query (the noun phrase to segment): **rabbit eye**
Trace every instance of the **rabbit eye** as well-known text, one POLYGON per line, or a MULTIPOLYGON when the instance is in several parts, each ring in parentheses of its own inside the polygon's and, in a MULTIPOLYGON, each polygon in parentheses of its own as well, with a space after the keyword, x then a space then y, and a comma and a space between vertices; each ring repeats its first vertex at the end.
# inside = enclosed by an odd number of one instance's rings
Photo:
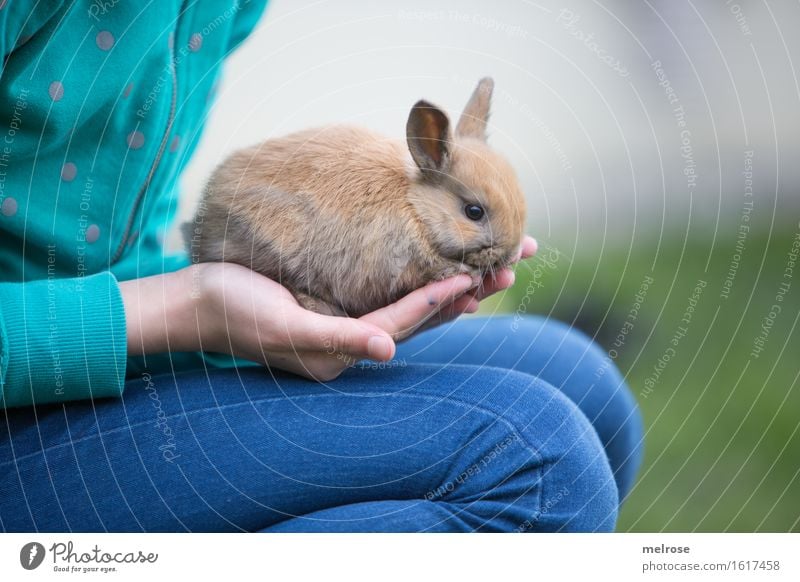
POLYGON ((479 205, 471 204, 466 205, 464 210, 465 214, 470 220, 477 221, 483 217, 485 212, 483 207, 479 205))

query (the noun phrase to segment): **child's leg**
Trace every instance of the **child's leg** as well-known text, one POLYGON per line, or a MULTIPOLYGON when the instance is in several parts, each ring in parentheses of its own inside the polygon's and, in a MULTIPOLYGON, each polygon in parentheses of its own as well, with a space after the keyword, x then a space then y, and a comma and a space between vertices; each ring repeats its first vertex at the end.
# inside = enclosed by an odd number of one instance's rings
POLYGON ((421 333, 399 347, 396 359, 411 362, 503 367, 536 376, 559 389, 578 405, 596 429, 605 447, 622 499, 630 491, 641 463, 643 436, 642 420, 636 401, 614 363, 602 349, 581 332, 555 320, 532 316, 505 316, 489 318, 463 318, 451 324, 421 333))
POLYGON ((585 417, 570 400, 544 382, 524 374, 489 367, 412 365, 385 370, 352 369, 337 381, 323 385, 255 368, 129 380, 123 399, 6 411, 6 429, 0 435, 0 528, 9 531, 254 531, 268 528, 313 531, 468 531, 594 531, 614 528, 618 493, 598 437, 585 417))

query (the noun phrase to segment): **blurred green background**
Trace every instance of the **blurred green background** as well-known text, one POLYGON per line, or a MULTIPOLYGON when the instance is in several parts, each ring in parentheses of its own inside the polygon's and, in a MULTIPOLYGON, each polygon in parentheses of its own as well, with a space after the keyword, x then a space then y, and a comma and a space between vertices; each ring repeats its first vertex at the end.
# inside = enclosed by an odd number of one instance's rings
POLYGON ((800 226, 785 221, 781 226, 747 223, 751 230, 741 237, 738 223, 645 235, 630 244, 583 246, 570 252, 552 242, 542 241, 539 255, 517 269, 517 284, 485 310, 516 312, 529 294, 528 310, 569 322, 596 338, 625 375, 642 408, 646 426, 645 461, 639 479, 620 515, 619 531, 800 531, 800 388, 800 331, 797 324, 800 313, 800 264, 791 265, 800 246, 800 226), (688 325, 683 320, 699 282, 705 282, 688 325), (635 318, 628 318, 638 293, 641 307, 635 318), (777 304, 782 311, 770 318, 771 306, 777 304), (762 351, 754 357, 753 349, 763 339, 762 351), (642 300, 639 289, 652 279, 642 300), (622 329, 629 331, 620 341, 622 329))

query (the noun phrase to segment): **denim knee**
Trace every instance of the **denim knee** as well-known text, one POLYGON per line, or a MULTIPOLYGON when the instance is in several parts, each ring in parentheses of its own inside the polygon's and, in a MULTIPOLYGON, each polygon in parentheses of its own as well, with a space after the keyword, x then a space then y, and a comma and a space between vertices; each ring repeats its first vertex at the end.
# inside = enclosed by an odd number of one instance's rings
POLYGON ((559 390, 541 379, 519 372, 493 367, 447 366, 448 374, 458 386, 447 398, 484 413, 478 425, 471 427, 470 441, 439 485, 439 501, 450 504, 461 519, 478 526, 473 529, 501 531, 612 531, 615 525, 618 507, 618 491, 609 463, 597 433, 581 410, 559 390), (458 377, 468 372, 469 379, 458 377))
POLYGON ((529 316, 514 319, 513 324, 521 333, 535 341, 535 361, 536 373, 558 388, 578 405, 593 425, 603 443, 616 479, 621 499, 630 491, 641 463, 643 451, 643 422, 637 402, 615 364, 614 359, 582 331, 556 320, 529 316))

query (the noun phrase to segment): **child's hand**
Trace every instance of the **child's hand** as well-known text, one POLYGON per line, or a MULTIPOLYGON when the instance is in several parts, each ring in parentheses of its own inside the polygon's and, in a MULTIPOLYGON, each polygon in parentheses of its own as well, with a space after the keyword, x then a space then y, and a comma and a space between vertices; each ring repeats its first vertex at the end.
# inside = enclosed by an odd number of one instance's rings
POLYGON ((200 272, 199 279, 195 273, 195 325, 199 335, 199 349, 226 353, 321 381, 331 380, 336 377, 347 367, 362 359, 389 360, 394 354, 395 347, 391 336, 376 326, 356 319, 320 315, 302 308, 288 290, 279 284, 245 267, 229 263, 206 263, 189 268, 200 272))
MULTIPOLYGON (((475 310, 480 299, 513 284, 513 272, 505 268, 493 279, 488 278, 477 289, 469 276, 463 275, 430 284, 409 294, 395 303, 357 319, 322 315, 303 309, 288 290, 279 284, 245 267, 230 263, 203 263, 173 273, 120 283, 126 311, 129 354, 203 350, 227 353, 320 381, 332 380, 348 367, 365 358, 380 361, 390 360, 395 354, 395 342, 408 337, 419 330, 475 310)), ((521 258, 532 256, 536 249, 534 239, 526 239, 522 246, 521 258)))
POLYGON ((303 309, 287 289, 267 278, 239 265, 222 263, 211 263, 191 268, 201 270, 200 297, 197 302, 196 326, 200 333, 201 349, 228 353, 321 381, 332 380, 348 367, 365 358, 381 361, 391 360, 395 352, 395 339, 407 336, 445 306, 449 305, 474 285, 472 279, 465 275, 434 283, 413 292, 396 303, 357 319, 322 315, 303 309))
MULTIPOLYGON (((431 317, 418 331, 448 322, 466 313, 474 313, 478 310, 480 301, 496 293, 512 286, 515 280, 515 273, 509 268, 504 268, 495 273, 494 277, 487 275, 479 286, 473 289, 444 308, 438 313, 431 317)), ((515 263, 522 259, 526 259, 535 255, 538 249, 538 242, 530 236, 524 236, 519 253, 511 263, 515 263)))

